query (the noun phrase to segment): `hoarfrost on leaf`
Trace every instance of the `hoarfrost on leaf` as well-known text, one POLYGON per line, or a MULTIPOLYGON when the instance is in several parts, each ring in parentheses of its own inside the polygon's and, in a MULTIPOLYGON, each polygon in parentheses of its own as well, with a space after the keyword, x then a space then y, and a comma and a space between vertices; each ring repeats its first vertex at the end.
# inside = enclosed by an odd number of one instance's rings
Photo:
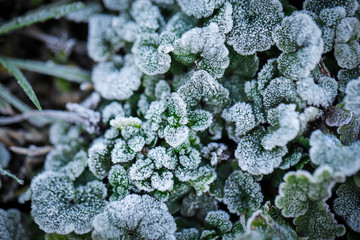
POLYGON ((286 147, 287 143, 296 138, 298 134, 300 129, 299 113, 295 111, 297 105, 293 104, 284 104, 282 103, 277 107, 269 110, 267 116, 268 123, 272 126, 268 130, 268 131, 261 141, 262 146, 267 150, 271 150, 278 146, 279 147, 286 147))
POLYGON ((139 196, 141 195, 132 194, 119 201, 111 202, 102 213, 96 216, 93 222, 94 230, 91 237, 95 240, 114 239, 146 239, 153 240, 157 239, 162 240, 175 240, 176 225, 165 204, 147 195, 139 196))
POLYGON ((66 176, 48 171, 37 176, 32 180, 31 185, 32 194, 31 199, 31 213, 35 221, 41 229, 48 233, 68 234, 74 231, 76 234, 83 234, 93 230, 91 225, 93 218, 103 210, 106 204, 105 198, 107 194, 107 191, 104 184, 98 181, 88 182, 86 185, 75 188, 74 185, 66 176))
POLYGON ((111 120, 117 117, 124 117, 125 115, 124 109, 120 103, 114 101, 106 105, 102 111, 102 119, 103 123, 107 123, 111 120))
POLYGON ((360 168, 360 141, 357 141, 348 146, 344 146, 338 139, 331 135, 324 134, 319 130, 315 130, 317 131, 312 132, 309 143, 311 147, 309 153, 312 163, 323 166, 324 165, 328 165, 337 173, 343 174, 347 176, 350 176, 356 173, 360 168))
POLYGON ((298 79, 309 76, 311 70, 314 69, 320 60, 323 50, 323 41, 321 37, 321 30, 308 14, 300 12, 296 12, 289 16, 284 18, 281 24, 276 27, 273 33, 274 40, 278 48, 284 52, 278 58, 279 69, 284 75, 286 77, 294 79, 298 79))
POLYGON ((346 90, 345 91, 346 95, 344 99, 345 104, 345 108, 346 108, 352 111, 355 115, 360 116, 360 78, 350 81, 346 86, 346 90))
POLYGON ((321 10, 325 9, 326 8, 332 8, 340 6, 340 7, 344 7, 347 13, 347 15, 351 16, 355 14, 355 13, 358 8, 359 4, 357 0, 334 0, 330 1, 324 0, 305 0, 303 7, 306 10, 315 13, 316 15, 320 14, 321 10))
POLYGON ((221 143, 212 142, 202 148, 201 152, 201 156, 206 159, 210 160, 210 164, 213 166, 214 166, 218 165, 221 161, 225 161, 229 159, 231 155, 230 156, 230 152, 228 148, 225 144, 221 143))
POLYGON ((271 36, 274 29, 277 24, 280 23, 284 15, 281 2, 277 0, 261 0, 255 1, 247 0, 241 1, 231 0, 233 7, 233 16, 234 26, 227 39, 227 43, 232 46, 236 52, 242 55, 249 55, 267 50, 274 44, 271 36))
POLYGON ((130 167, 129 172, 129 178, 132 180, 144 180, 148 178, 154 173, 154 169, 155 167, 152 161, 148 158, 144 159, 137 159, 137 161, 130 167))
POLYGON ((109 182, 113 187, 113 194, 110 198, 111 200, 113 199, 118 200, 124 198, 127 194, 128 196, 128 191, 129 183, 128 174, 124 167, 120 165, 114 165, 110 170, 108 176, 109 182))
POLYGON ((100 138, 95 140, 94 140, 93 144, 90 147, 88 151, 88 165, 89 169, 98 179, 102 179, 106 177, 108 172, 110 168, 111 156, 111 150, 113 146, 113 142, 105 139, 100 138))
POLYGON ((159 172, 154 172, 152 176, 151 177, 151 184, 153 188, 158 190, 161 191, 170 191, 172 190, 174 185, 173 174, 169 171, 164 171, 164 172, 157 173, 159 172))
POLYGON ((215 9, 220 7, 225 1, 226 0, 177 0, 177 2, 181 8, 181 9, 185 14, 189 16, 193 16, 199 19, 204 17, 208 17, 212 15, 215 9))
POLYGON ((203 110, 199 109, 195 109, 197 110, 191 111, 188 114, 189 123, 192 130, 193 129, 195 131, 203 131, 210 127, 213 121, 213 116, 210 112, 203 110))
POLYGON ((227 2, 225 2, 223 6, 218 10, 218 14, 217 12, 210 20, 209 23, 211 23, 213 22, 217 24, 219 28, 220 32, 224 33, 222 34, 226 34, 228 33, 232 30, 233 26, 233 20, 232 15, 233 9, 231 3, 227 2))
POLYGON ((344 184, 337 189, 336 194, 339 196, 334 200, 334 204, 333 206, 335 213, 343 218, 348 226, 353 230, 360 233, 360 191, 358 187, 348 184, 344 184))
POLYGON ((262 129, 257 129, 245 136, 239 140, 237 148, 235 152, 235 156, 238 160, 238 164, 243 171, 246 171, 254 175, 268 174, 272 172, 276 168, 281 164, 282 158, 288 151, 286 147, 276 147, 271 150, 265 150, 261 144, 261 139, 265 136, 265 131, 262 129))
POLYGON ((160 28, 164 23, 163 24, 164 21, 159 8, 155 5, 152 4, 150 0, 135 0, 132 4, 130 11, 130 15, 132 16, 136 23, 139 27, 141 32, 150 32, 148 33, 154 32, 160 28))
POLYGON ((119 138, 120 139, 116 139, 114 143, 114 146, 111 152, 111 160, 114 164, 119 163, 124 163, 132 161, 135 157, 135 153, 136 154, 128 145, 124 140, 119 138))
POLYGON ((173 127, 169 125, 165 127, 164 132, 164 138, 167 143, 171 146, 173 147, 177 147, 184 143, 187 139, 188 141, 189 133, 189 128, 186 126, 173 127))
POLYGON ((8 239, 17 240, 27 240, 29 239, 25 230, 25 223, 23 218, 22 220, 22 215, 20 211, 16 209, 9 209, 5 211, 4 209, 0 209, 0 238, 4 240, 8 239))
POLYGON ((103 0, 105 7, 111 10, 115 10, 122 11, 128 9, 132 1, 133 0, 103 0))
POLYGON ((255 182, 254 178, 250 174, 237 170, 236 169, 229 177, 226 181, 224 189, 224 197, 223 201, 227 206, 231 213, 235 213, 239 215, 247 213, 247 212, 256 210, 260 207, 263 200, 263 195, 261 191, 260 183, 255 182))
POLYGON ((315 83, 313 78, 311 77, 304 78, 298 81, 297 82, 297 91, 302 99, 306 101, 308 104, 316 106, 321 106, 325 108, 332 104, 336 97, 337 93, 338 84, 335 79, 330 77, 324 76, 318 80, 318 84, 315 83))

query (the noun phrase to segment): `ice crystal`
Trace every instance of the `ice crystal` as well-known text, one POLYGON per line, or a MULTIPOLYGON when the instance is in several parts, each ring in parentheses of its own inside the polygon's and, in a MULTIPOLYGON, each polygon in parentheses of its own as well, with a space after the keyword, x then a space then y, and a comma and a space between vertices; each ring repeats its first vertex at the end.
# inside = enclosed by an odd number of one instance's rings
POLYGON ((16 209, 10 209, 6 210, 0 209, 0 238, 6 240, 6 239, 21 240, 25 240, 29 239, 25 230, 25 223, 22 215, 20 211, 16 209))
POLYGON ((358 116, 360 116, 360 77, 359 79, 355 79, 351 81, 347 84, 345 92, 346 94, 345 99, 344 97, 345 106, 347 109, 352 110, 352 112, 358 116))
POLYGON ((224 0, 177 0, 178 3, 184 13, 189 16, 193 16, 197 18, 207 17, 211 16, 214 11, 214 9, 219 7, 226 1, 224 0))

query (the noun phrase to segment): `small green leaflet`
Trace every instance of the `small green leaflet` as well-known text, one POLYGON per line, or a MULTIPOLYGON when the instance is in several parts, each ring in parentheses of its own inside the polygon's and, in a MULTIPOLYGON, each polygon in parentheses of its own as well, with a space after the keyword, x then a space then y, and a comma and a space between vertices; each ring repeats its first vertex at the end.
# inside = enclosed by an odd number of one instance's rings
POLYGON ((76 11, 85 7, 85 4, 78 2, 66 4, 60 4, 62 5, 56 4, 57 5, 52 4, 36 10, 27 13, 23 16, 11 20, 0 26, 0 34, 4 34, 16 29, 20 28, 39 22, 54 18, 58 18, 66 15, 69 13, 76 11))
POLYGON ((38 100, 32 87, 20 70, 12 63, 6 59, 0 56, 0 61, 1 65, 5 68, 11 73, 13 74, 13 75, 17 80, 19 84, 23 89, 30 99, 39 110, 40 111, 42 111, 42 109, 38 100))

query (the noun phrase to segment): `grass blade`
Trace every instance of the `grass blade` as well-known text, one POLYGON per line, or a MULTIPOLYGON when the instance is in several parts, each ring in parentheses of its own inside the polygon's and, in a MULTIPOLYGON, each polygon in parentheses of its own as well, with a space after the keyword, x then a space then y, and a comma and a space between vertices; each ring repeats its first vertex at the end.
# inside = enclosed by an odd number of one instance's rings
POLYGON ((22 16, 11 20, 7 22, 0 26, 0 34, 8 33, 13 30, 39 22, 54 18, 58 18, 85 7, 85 4, 80 2, 71 3, 58 5, 51 5, 29 12, 22 16))
POLYGON ((19 84, 23 89, 30 99, 38 109, 40 111, 42 111, 42 109, 38 100, 32 87, 20 70, 12 63, 5 58, 1 57, 0 58, 0 62, 9 72, 13 74, 13 75, 17 80, 19 84))
POLYGON ((17 66, 17 67, 21 69, 35 72, 52 76, 62 78, 69 81, 78 83, 89 82, 91 78, 90 72, 76 67, 69 66, 59 65, 49 62, 45 62, 29 60, 14 59, 10 58, 5 58, 10 62, 17 66))

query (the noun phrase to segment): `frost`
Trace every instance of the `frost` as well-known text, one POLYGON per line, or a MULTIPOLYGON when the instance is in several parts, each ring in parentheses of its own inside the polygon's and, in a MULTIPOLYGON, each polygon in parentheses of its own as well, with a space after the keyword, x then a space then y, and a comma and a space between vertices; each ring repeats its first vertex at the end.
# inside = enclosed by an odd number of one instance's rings
POLYGON ((169 84, 164 80, 160 80, 155 86, 154 92, 154 96, 159 100, 163 99, 168 95, 171 93, 171 89, 169 84))
POLYGON ((129 162, 133 160, 135 156, 135 151, 131 149, 125 141, 121 139, 117 139, 116 138, 115 143, 113 150, 111 152, 111 161, 116 164, 117 163, 122 163, 129 162))
POLYGON ((10 161, 10 154, 5 145, 1 142, 0 143, 0 168, 7 168, 10 161))
POLYGON ((106 204, 105 198, 107 194, 107 191, 103 183, 96 181, 89 182, 84 186, 80 186, 76 188, 70 180, 64 176, 53 172, 46 172, 39 175, 32 180, 31 186, 32 194, 31 198, 32 202, 31 209, 32 207, 31 213, 35 221, 41 229, 48 233, 68 234, 73 231, 78 234, 83 234, 91 231, 92 227, 91 225, 93 218, 103 210, 106 204))
POLYGON ((17 240, 27 240, 29 239, 25 230, 25 223, 19 210, 15 209, 10 209, 6 210, 0 209, 0 238, 4 240, 8 239, 17 240))
POLYGON ((275 200, 275 205, 282 210, 282 215, 286 217, 291 217, 296 218, 307 213, 309 206, 309 202, 323 202, 331 196, 331 190, 337 181, 343 181, 343 178, 338 176, 334 176, 331 168, 326 166, 317 169, 312 176, 308 171, 299 170, 287 173, 284 177, 285 182, 281 183, 279 189, 279 194, 275 200))
POLYGON ((125 115, 124 109, 123 108, 121 104, 117 102, 112 102, 108 104, 107 104, 102 111, 102 120, 104 124, 108 123, 111 119, 113 119, 117 117, 124 117, 125 115))
POLYGON ((106 177, 109 170, 110 170, 111 154, 111 150, 113 146, 113 142, 105 139, 99 138, 95 140, 94 140, 93 144, 90 147, 88 151, 88 165, 89 169, 98 179, 102 179, 106 177))
POLYGON ((201 235, 201 239, 213 239, 217 237, 218 237, 222 238, 225 234, 230 233, 231 230, 233 225, 231 221, 230 220, 230 216, 227 212, 220 210, 216 210, 218 211, 212 211, 208 212, 204 221, 204 225, 205 231, 204 229, 201 235))
POLYGON ((209 111, 213 113, 217 113, 221 111, 224 106, 226 105, 229 100, 229 91, 220 84, 207 72, 203 70, 193 72, 191 79, 177 91, 184 100, 189 108, 195 106, 201 102, 205 103, 204 109, 209 111))
POLYGON ((129 193, 128 189, 129 187, 129 183, 128 174, 124 167, 120 165, 114 165, 110 170, 108 176, 109 182, 113 187, 113 195, 109 198, 112 200, 118 200, 124 198, 129 193))
POLYGON ((191 186, 195 189, 198 195, 200 195, 204 193, 209 191, 210 186, 215 180, 217 176, 217 174, 214 168, 212 168, 209 166, 206 165, 201 167, 198 170, 197 175, 195 180, 190 180, 189 182, 191 186))
POLYGON ((270 151, 263 148, 261 144, 261 140, 265 133, 263 129, 258 129, 240 139, 237 148, 235 152, 235 156, 238 160, 238 163, 241 169, 250 173, 254 175, 267 174, 271 173, 276 168, 281 164, 282 158, 287 152, 287 147, 277 147, 270 151))
POLYGON ((357 18, 353 17, 348 17, 341 20, 336 29, 336 34, 334 50, 335 59, 340 67, 348 69, 352 69, 356 67, 360 64, 360 45, 358 41, 360 37, 360 22, 357 18))
POLYGON ((162 16, 158 7, 152 4, 150 0, 135 0, 132 5, 130 11, 130 15, 131 15, 142 32, 153 32, 160 28, 163 24, 163 20, 162 16))
POLYGON ((232 14, 233 10, 232 6, 229 2, 225 2, 223 6, 219 9, 218 13, 213 16, 210 20, 209 23, 216 23, 218 26, 221 33, 226 34, 228 33, 232 30, 233 26, 233 21, 232 14))
POLYGON ((191 29, 194 27, 195 21, 191 18, 188 17, 181 12, 178 12, 172 16, 168 21, 165 27, 165 30, 166 32, 174 34, 177 38, 180 38, 182 34, 191 29))
POLYGON ((300 128, 299 114, 295 111, 296 105, 294 104, 284 104, 282 103, 277 107, 269 110, 267 116, 268 123, 272 126, 268 130, 268 131, 261 141, 262 146, 267 150, 271 150, 278 146, 279 147, 284 147, 292 140, 298 135, 300 128))
POLYGON ((75 113, 79 119, 78 121, 87 132, 91 134, 96 133, 97 133, 101 130, 99 128, 101 117, 100 113, 91 109, 85 107, 79 104, 75 103, 70 103, 70 102, 66 104, 66 108, 70 111, 75 113))
POLYGON ((77 11, 69 13, 66 17, 66 19, 73 21, 77 23, 86 22, 88 22, 89 18, 93 15, 102 11, 102 8, 100 4, 96 3, 93 2, 86 5, 87 6, 77 11))
POLYGON ((208 212, 217 210, 218 208, 218 204, 214 197, 212 197, 206 194, 201 194, 203 195, 199 196, 192 192, 187 197, 183 198, 180 211, 181 215, 185 216, 186 217, 195 217, 195 216, 199 219, 204 219, 206 216, 208 212))
POLYGON ((109 9, 114 10, 122 11, 128 9, 132 1, 133 0, 103 0, 105 7, 109 9))
POLYGON ((132 55, 129 54, 125 56, 125 63, 122 68, 118 68, 114 62, 99 63, 93 70, 92 75, 92 82, 93 80, 95 90, 100 93, 102 97, 111 100, 115 99, 118 100, 125 100, 131 97, 134 91, 138 89, 141 83, 141 79, 142 73, 134 64, 134 60, 132 55))
POLYGON ((201 151, 201 156, 206 159, 210 160, 210 164, 213 166, 214 166, 218 165, 221 161, 225 161, 229 159, 230 157, 230 152, 228 148, 225 144, 221 143, 212 142, 205 146, 203 147, 201 151))
POLYGON ((77 153, 72 157, 71 155, 71 159, 61 158, 55 158, 47 157, 45 163, 44 167, 45 171, 51 171, 55 172, 62 173, 68 177, 73 181, 82 174, 85 169, 87 165, 87 155, 85 151, 82 150, 77 153), (61 161, 64 160, 66 161, 61 161))
POLYGON ((142 123, 142 122, 139 118, 135 117, 125 117, 119 116, 121 117, 116 117, 116 118, 110 121, 110 125, 113 127, 117 128, 121 130, 126 128, 127 127, 131 127, 140 128, 142 123))
MULTIPOLYGON (((273 108, 277 106, 282 102, 289 103, 296 103, 297 105, 301 105, 301 101, 296 91, 296 87, 295 83, 291 80, 287 78, 283 77, 277 77, 279 78, 272 79, 265 89, 262 93, 263 97, 263 102, 264 106, 266 109, 273 108)), ((260 85, 259 83, 259 87, 260 89, 260 85)))
POLYGON ((155 171, 151 177, 151 184, 154 189, 156 189, 160 191, 168 191, 173 189, 174 184, 173 175, 172 173, 168 171, 165 171, 161 173, 156 172, 155 171))
POLYGON ((231 135, 231 132, 234 132, 236 137, 239 138, 244 135, 257 126, 257 124, 255 116, 253 112, 252 106, 248 103, 243 102, 239 102, 227 109, 224 109, 221 116, 223 118, 229 123, 235 123, 233 127, 231 124, 228 128, 228 134, 231 135))
POLYGON ((211 113, 207 111, 199 109, 192 111, 189 112, 188 116, 190 127, 195 131, 203 131, 209 128, 213 121, 213 117, 211 113))
POLYGON ((263 195, 261 192, 261 188, 259 183, 255 182, 254 178, 250 174, 237 170, 232 173, 226 181, 224 189, 224 197, 223 201, 227 206, 230 212, 235 213, 239 215, 244 214, 250 211, 254 211, 260 207, 263 200, 263 195))
POLYGON ((348 226, 353 230, 360 233, 360 192, 358 187, 348 184, 344 184, 337 189, 336 193, 338 196, 334 201, 334 209, 335 213, 343 218, 348 226))
POLYGON ((295 12, 290 16, 283 19, 282 23, 275 28, 273 35, 274 40, 278 48, 284 52, 278 57, 279 70, 283 73, 285 77, 297 79, 309 76, 311 70, 315 68, 318 62, 320 61, 323 50, 323 41, 321 37, 321 31, 319 28, 309 15, 299 12, 295 12))
POLYGON ((301 79, 302 80, 297 81, 297 91, 302 99, 306 101, 308 104, 316 106, 321 106, 325 108, 332 104, 337 94, 338 83, 334 79, 329 77, 323 76, 318 81, 318 85, 314 82, 313 78, 309 77, 301 79))
POLYGON ((208 17, 212 15, 214 11, 214 9, 218 8, 226 1, 224 0, 177 0, 177 2, 181 8, 181 9, 186 15, 191 16, 198 18, 208 17))
POLYGON ((271 35, 276 25, 281 22, 284 15, 281 2, 277 0, 269 0, 252 1, 248 0, 242 1, 238 1, 232 0, 231 2, 233 6, 233 16, 234 26, 227 39, 227 43, 232 46, 236 52, 242 55, 248 55, 267 50, 274 44, 271 35))
POLYGON ((359 79, 355 79, 351 81, 347 84, 346 89, 345 91, 346 95, 344 99, 345 104, 345 108, 346 108, 352 111, 355 115, 360 116, 360 77, 359 79))
POLYGON ((184 229, 179 232, 176 232, 175 235, 176 239, 179 240, 198 240, 200 236, 199 231, 195 228, 190 228, 188 229, 184 229))
POLYGON ((345 8, 347 15, 354 15, 359 5, 357 0, 334 0, 330 1, 324 0, 305 0, 303 7, 305 10, 310 11, 318 15, 322 9, 328 8, 332 8, 340 6, 345 8))
POLYGON ((177 159, 174 157, 168 152, 166 150, 164 147, 159 146, 154 148, 149 151, 147 157, 151 159, 154 163, 156 168, 159 169, 163 167, 170 170, 176 169, 175 168, 177 164, 177 159))
POLYGON ((127 13, 123 13, 118 16, 112 18, 112 26, 114 30, 121 39, 122 40, 126 42, 134 42, 137 38, 139 31, 139 27, 131 18, 127 13))
POLYGON ((356 173, 360 168, 360 141, 355 142, 348 146, 342 145, 340 141, 333 136, 324 134, 319 129, 311 133, 310 142, 309 142, 311 147, 309 153, 311 161, 315 164, 323 166, 324 165, 329 165, 336 173, 340 173, 345 175, 350 176, 356 173), (341 161, 338 160, 341 159, 341 161))
POLYGON ((179 146, 187 140, 189 135, 189 128, 185 126, 176 127, 166 126, 164 130, 164 138, 169 145, 173 147, 177 147, 179 146))
POLYGON ((219 26, 215 23, 211 23, 207 27, 201 28, 194 28, 188 31, 182 35, 182 37, 174 42, 174 54, 176 59, 184 64, 188 64, 196 61, 196 64, 199 69, 206 70, 209 74, 215 78, 219 78, 223 76, 225 70, 229 65, 229 52, 225 44, 225 37, 219 30, 219 26), (200 56, 199 61, 195 60, 198 54, 200 56))
POLYGON ((170 68, 171 62, 171 58, 169 54, 170 51, 162 48, 165 45, 160 45, 161 41, 162 41, 162 37, 155 33, 147 33, 141 35, 137 39, 132 47, 132 51, 135 56, 135 62, 139 69, 146 74, 151 75, 163 74, 167 72, 170 68))
POLYGON ((153 173, 154 167, 155 167, 151 160, 147 158, 148 159, 137 159, 137 161, 130 167, 129 172, 129 178, 132 180, 144 180, 150 177, 153 173))
POLYGON ((294 222, 297 226, 298 225, 296 229, 299 235, 306 237, 310 237, 307 239, 335 239, 336 236, 341 236, 345 234, 345 226, 337 224, 336 220, 334 219, 333 214, 329 212, 328 205, 324 206, 324 204, 320 202, 309 202, 309 208, 307 214, 301 216, 295 219, 294 222))
POLYGON ((101 14, 97 14, 89 17, 89 30, 87 46, 89 56, 96 61, 105 61, 110 58, 112 54, 116 52, 124 44, 120 41, 120 37, 117 34, 112 27, 112 22, 114 17, 111 15, 101 14))
POLYGON ((104 212, 96 216, 93 222, 94 230, 91 237, 95 240, 114 239, 144 239, 175 240, 176 225, 174 219, 169 213, 165 204, 147 195, 140 196, 138 195, 132 194, 119 201, 112 202, 105 208, 104 212))
POLYGON ((303 149, 299 147, 296 146, 292 152, 284 157, 282 162, 279 168, 283 170, 288 169, 292 166, 296 165, 301 159, 303 155, 303 149))

